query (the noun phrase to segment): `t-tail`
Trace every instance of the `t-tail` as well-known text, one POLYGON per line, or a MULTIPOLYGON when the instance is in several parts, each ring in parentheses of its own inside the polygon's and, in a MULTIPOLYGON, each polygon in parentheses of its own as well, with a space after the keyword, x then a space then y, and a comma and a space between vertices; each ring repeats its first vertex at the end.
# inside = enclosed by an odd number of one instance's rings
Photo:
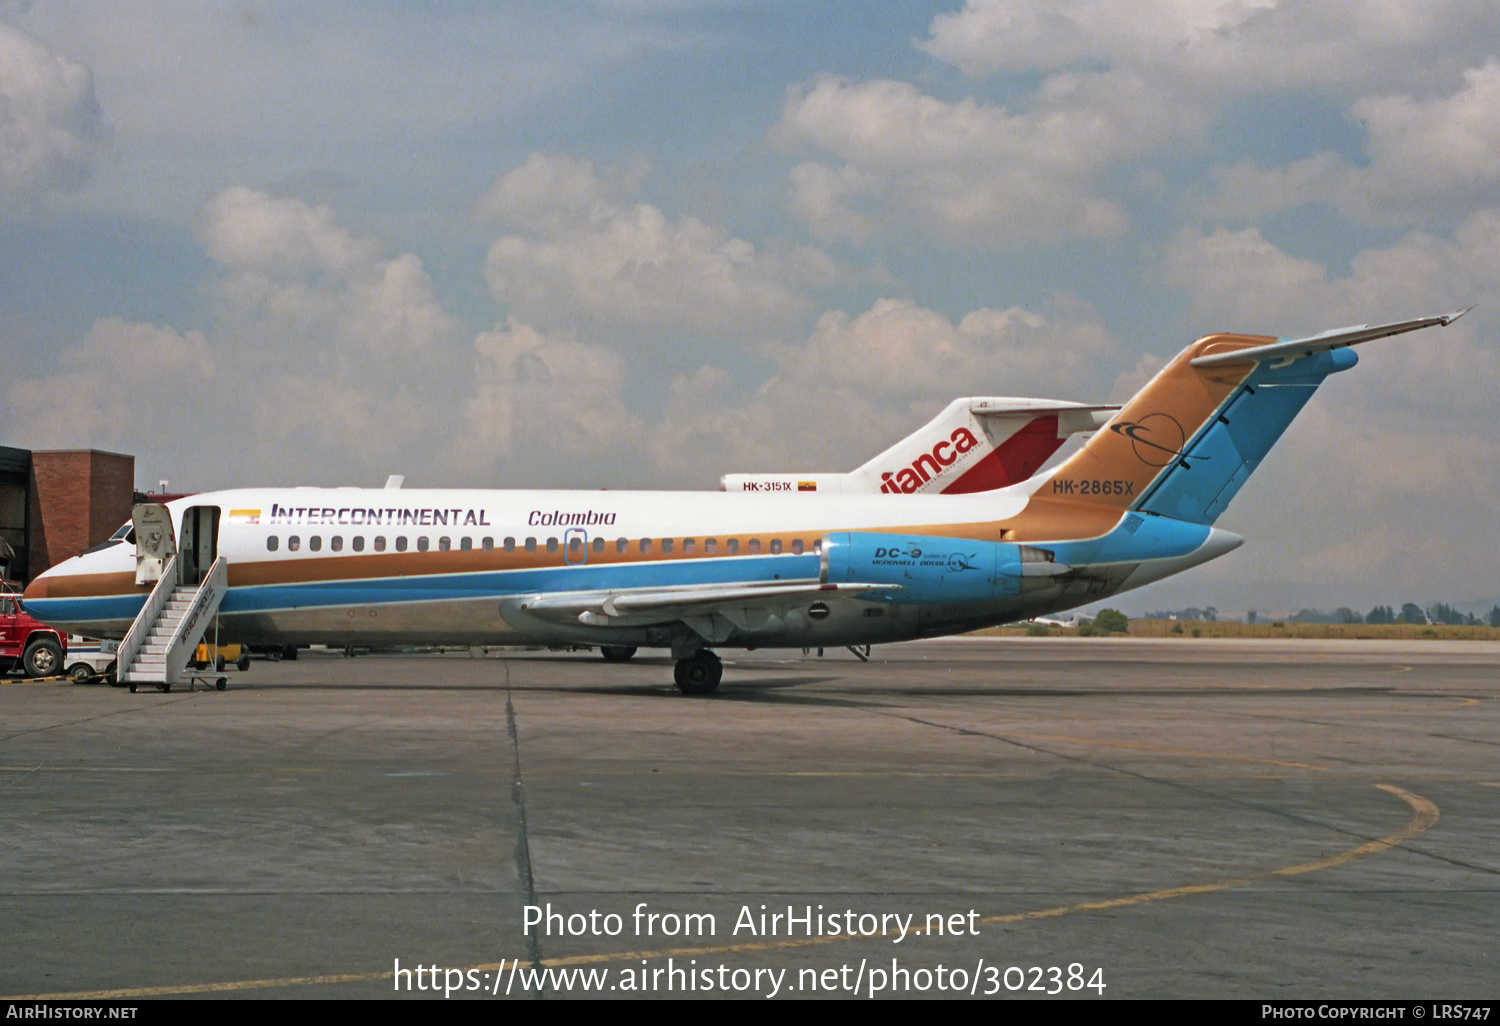
POLYGON ((1153 378, 1084 447, 1042 482, 1036 496, 1159 515, 1211 526, 1327 376, 1354 366, 1358 358, 1347 346, 1454 321, 1466 311, 1374 326, 1360 325, 1293 340, 1237 334, 1212 334, 1193 342, 1153 378))

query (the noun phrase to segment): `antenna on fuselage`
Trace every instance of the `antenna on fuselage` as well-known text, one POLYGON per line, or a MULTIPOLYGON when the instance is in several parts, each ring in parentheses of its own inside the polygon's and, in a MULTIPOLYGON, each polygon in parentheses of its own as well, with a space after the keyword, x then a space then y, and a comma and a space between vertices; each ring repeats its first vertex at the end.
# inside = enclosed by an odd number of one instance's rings
POLYGON ((388 489, 397 489, 401 488, 404 481, 404 475, 397 475, 393 474, 388 476, 387 480, 384 487, 388 489))

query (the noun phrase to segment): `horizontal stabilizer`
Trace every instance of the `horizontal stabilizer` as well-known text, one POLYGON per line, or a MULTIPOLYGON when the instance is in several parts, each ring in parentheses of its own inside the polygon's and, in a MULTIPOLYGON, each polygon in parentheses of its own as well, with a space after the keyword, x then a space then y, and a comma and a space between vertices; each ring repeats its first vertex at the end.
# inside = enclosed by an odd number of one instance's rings
POLYGON ((1279 341, 1266 345, 1198 356, 1191 361, 1192 366, 1202 368, 1275 360, 1291 360, 1360 343, 1434 326, 1446 326, 1471 310, 1473 306, 1456 312, 1381 325, 1358 325, 1335 329, 1302 339, 1279 341))

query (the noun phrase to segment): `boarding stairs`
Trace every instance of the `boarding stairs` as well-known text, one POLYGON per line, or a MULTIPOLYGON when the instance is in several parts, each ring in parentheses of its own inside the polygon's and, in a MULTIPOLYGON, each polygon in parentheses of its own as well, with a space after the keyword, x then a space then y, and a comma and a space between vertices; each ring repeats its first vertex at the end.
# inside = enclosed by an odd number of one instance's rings
POLYGON ((129 685, 133 692, 139 684, 152 684, 167 690, 180 679, 218 609, 227 586, 227 562, 222 556, 215 560, 200 584, 178 584, 178 556, 174 555, 163 566, 161 576, 120 644, 117 656, 118 682, 129 685))

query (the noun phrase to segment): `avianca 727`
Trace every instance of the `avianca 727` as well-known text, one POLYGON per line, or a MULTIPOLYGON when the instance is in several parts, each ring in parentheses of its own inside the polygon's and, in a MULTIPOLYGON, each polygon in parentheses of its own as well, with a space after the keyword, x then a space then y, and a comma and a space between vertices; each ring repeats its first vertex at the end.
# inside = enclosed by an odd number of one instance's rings
POLYGON ((40 620, 86 636, 120 638, 121 681, 170 684, 215 616, 223 640, 265 644, 530 643, 670 647, 680 690, 700 694, 718 687, 723 667, 712 649, 863 645, 945 635, 1066 610, 1196 566, 1240 546, 1242 538, 1212 525, 1326 376, 1357 364, 1348 345, 1451 322, 1458 313, 1387 324, 1346 328, 1299 340, 1220 333, 1198 339, 1169 363, 1075 454, 1050 471, 996 491, 954 495, 267 488, 205 493, 137 511, 133 548, 125 539, 57 565, 27 587, 24 605, 40 620))
POLYGON ((1073 433, 1098 430, 1118 407, 1096 406, 1042 399, 1005 397, 969 397, 954 400, 930 422, 850 473, 805 473, 728 474, 721 477, 720 490, 734 492, 882 492, 890 494, 938 493, 959 494, 993 490, 1023 481, 1036 472, 1073 433))

